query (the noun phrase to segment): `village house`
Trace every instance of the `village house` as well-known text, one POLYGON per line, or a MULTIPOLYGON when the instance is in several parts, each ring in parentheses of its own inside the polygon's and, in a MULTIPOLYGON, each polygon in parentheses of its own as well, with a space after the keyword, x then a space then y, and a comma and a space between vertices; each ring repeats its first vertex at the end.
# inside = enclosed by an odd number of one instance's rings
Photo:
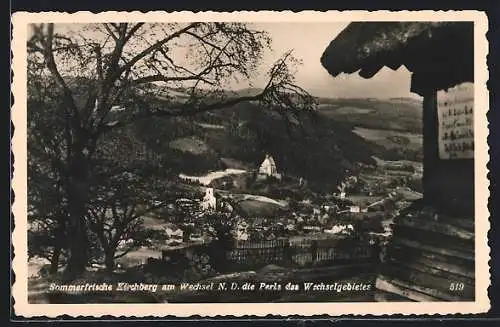
POLYGON ((193 234, 189 235, 189 239, 187 239, 191 242, 205 242, 205 238, 203 234, 201 233, 191 233, 193 234))
POLYGON ((167 223, 165 226, 165 233, 167 241, 167 245, 177 243, 182 243, 184 234, 183 230, 176 225, 171 223, 167 223))
POLYGON ((361 212, 361 210, 360 206, 356 205, 352 205, 354 206, 349 206, 349 212, 353 213, 357 213, 361 212))
POLYGON ((321 232, 321 226, 313 225, 306 225, 302 227, 302 230, 306 232, 321 232))
POLYGON ((329 226, 323 230, 324 233, 331 234, 339 234, 348 235, 354 231, 354 228, 352 224, 346 224, 348 225, 342 224, 330 224, 330 226, 329 226))
POLYGON ((383 301, 401 300, 428 301, 455 301, 474 300, 475 293, 474 204, 474 146, 472 110, 462 110, 466 106, 473 109, 474 55, 474 24, 469 22, 358 22, 349 24, 328 46, 321 57, 321 63, 333 77, 343 73, 351 74, 357 72, 364 78, 370 78, 385 66, 395 70, 404 65, 411 73, 411 91, 423 97, 423 199, 415 201, 397 220, 385 252, 387 256, 383 260, 376 283, 376 299, 383 301), (464 136, 461 140, 445 138, 445 133, 454 128, 449 119, 459 119, 462 125, 455 131, 464 136), (461 280, 465 289, 458 293, 449 289, 450 280, 461 280), (453 117, 449 117, 450 109, 458 114, 453 117))

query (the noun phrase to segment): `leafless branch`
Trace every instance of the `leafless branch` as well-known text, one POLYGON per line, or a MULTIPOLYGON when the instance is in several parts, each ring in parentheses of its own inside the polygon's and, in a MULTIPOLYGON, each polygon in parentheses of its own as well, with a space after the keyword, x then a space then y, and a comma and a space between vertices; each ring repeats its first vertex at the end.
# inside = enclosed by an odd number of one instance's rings
POLYGON ((138 30, 145 24, 143 23, 138 23, 134 25, 127 34, 125 38, 125 41, 127 41, 132 37, 133 37, 138 30))
POLYGON ((109 26, 109 24, 105 23, 103 25, 106 30, 110 36, 114 39, 115 42, 118 42, 118 38, 115 34, 111 29, 109 26))
POLYGON ((184 33, 197 26, 201 23, 192 23, 187 26, 173 33, 161 40, 155 43, 142 51, 130 60, 127 64, 123 65, 119 71, 117 72, 117 76, 119 76, 132 67, 139 61, 152 52, 160 48, 165 44, 175 38, 179 37, 184 33))

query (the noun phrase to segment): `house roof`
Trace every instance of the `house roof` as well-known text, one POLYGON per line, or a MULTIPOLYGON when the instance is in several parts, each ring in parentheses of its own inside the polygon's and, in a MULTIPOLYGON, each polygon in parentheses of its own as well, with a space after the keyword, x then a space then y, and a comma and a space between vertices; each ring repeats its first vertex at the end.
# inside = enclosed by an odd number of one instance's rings
POLYGON ((472 81, 474 62, 473 58, 474 46, 473 22, 355 22, 350 24, 328 45, 321 58, 321 63, 333 77, 343 73, 350 74, 359 71, 359 75, 364 78, 370 78, 385 66, 395 70, 404 65, 412 74, 412 91, 421 94, 425 92, 425 88, 444 89, 465 81, 472 81))

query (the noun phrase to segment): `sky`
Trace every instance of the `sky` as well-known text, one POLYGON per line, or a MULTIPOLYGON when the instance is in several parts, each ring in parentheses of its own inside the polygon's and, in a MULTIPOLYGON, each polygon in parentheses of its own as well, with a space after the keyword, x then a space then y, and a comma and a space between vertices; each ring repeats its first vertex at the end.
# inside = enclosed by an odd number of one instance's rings
MULTIPOLYGON (((337 98, 376 98, 409 97, 418 98, 418 96, 410 92, 410 74, 404 67, 394 71, 386 67, 379 71, 376 75, 369 79, 362 78, 357 73, 349 74, 342 74, 333 78, 320 63, 321 55, 331 41, 347 26, 347 22, 334 22, 330 23, 320 22, 316 23, 312 22, 271 22, 269 23, 254 23, 250 25, 255 29, 267 31, 272 39, 272 51, 266 52, 256 78, 252 83, 254 87, 265 87, 267 80, 265 74, 276 60, 280 58, 287 51, 292 50, 295 57, 301 59, 303 63, 298 69, 295 82, 314 96, 337 98)), ((80 30, 82 25, 77 24, 61 25, 56 26, 56 31, 61 32, 73 29, 80 30)), ((248 87, 248 85, 229 85, 234 89, 248 87)))
MULTIPOLYGON (((340 23, 294 23, 284 22, 282 23, 268 23, 254 24, 256 28, 267 31, 273 40, 273 53, 265 54, 263 66, 269 66, 285 52, 292 49, 295 56, 303 60, 303 64, 299 69, 296 76, 296 83, 315 96, 334 97, 388 98, 393 97, 419 97, 410 92, 410 72, 404 68, 394 71, 385 67, 370 79, 365 79, 356 74, 342 74, 333 78, 320 63, 321 55, 331 41, 348 25, 344 22, 340 23)), ((258 84, 264 82, 259 80, 258 84)))

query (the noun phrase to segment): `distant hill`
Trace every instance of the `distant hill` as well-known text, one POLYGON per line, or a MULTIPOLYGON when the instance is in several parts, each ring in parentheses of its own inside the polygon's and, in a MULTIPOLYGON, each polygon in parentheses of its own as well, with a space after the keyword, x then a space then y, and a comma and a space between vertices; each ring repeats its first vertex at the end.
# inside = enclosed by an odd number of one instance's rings
MULTIPOLYGON (((422 134, 422 101, 416 98, 402 97, 397 97, 385 99, 369 98, 338 98, 316 97, 318 105, 318 111, 326 117, 334 119, 339 122, 347 123, 351 126, 407 132, 422 134)), ((258 94, 263 90, 259 88, 246 88, 235 91, 229 91, 228 94, 235 96, 250 96, 258 94)))
POLYGON ((318 98, 319 102, 319 110, 324 116, 355 126, 367 128, 381 129, 385 129, 397 131, 405 131, 415 133, 422 133, 422 103, 418 99, 406 98, 382 99, 344 99, 318 98))
POLYGON ((234 91, 229 91, 230 94, 238 95, 239 96, 252 96, 260 94, 263 90, 264 89, 258 88, 248 87, 250 88, 245 88, 234 91))
MULTIPOLYGON (((406 132, 422 134, 422 100, 415 98, 410 98, 398 97, 385 99, 371 98, 339 98, 315 97, 318 104, 318 112, 328 118, 347 124, 352 128, 358 127, 406 132)), ((189 90, 181 88, 163 88, 157 85, 151 85, 155 90, 156 97, 161 101, 186 101, 189 96, 189 90)), ((237 90, 228 90, 224 92, 227 97, 252 96, 259 94, 263 91, 261 88, 250 87, 237 90)))
POLYGON ((422 100, 418 98, 404 97, 394 97, 389 99, 390 101, 395 102, 411 103, 421 106, 422 102, 422 100))

